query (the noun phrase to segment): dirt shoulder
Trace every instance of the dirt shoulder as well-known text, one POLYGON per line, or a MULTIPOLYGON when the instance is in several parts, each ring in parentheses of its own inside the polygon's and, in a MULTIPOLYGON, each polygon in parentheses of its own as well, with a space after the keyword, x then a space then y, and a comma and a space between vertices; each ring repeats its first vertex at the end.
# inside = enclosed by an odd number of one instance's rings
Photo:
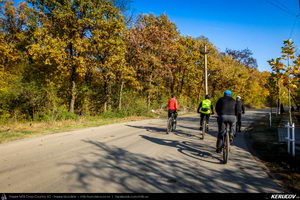
MULTIPOLYGON (((287 144, 279 142, 278 136, 278 132, 277 127, 281 126, 281 122, 286 116, 273 116, 272 127, 270 127, 269 122, 269 116, 265 116, 260 120, 252 124, 247 130, 244 136, 248 147, 250 151, 256 160, 260 162, 270 177, 284 188, 286 192, 300 193, 300 160, 299 158, 300 152, 296 150, 296 157, 294 158, 288 155, 287 150, 287 144)), ((298 112, 295 116, 299 115, 298 112)))

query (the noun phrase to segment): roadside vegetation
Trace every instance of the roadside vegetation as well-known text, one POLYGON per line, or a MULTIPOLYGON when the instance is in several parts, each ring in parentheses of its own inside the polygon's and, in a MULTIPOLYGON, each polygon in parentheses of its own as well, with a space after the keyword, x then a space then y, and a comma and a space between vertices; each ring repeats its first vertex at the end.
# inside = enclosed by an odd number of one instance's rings
MULTIPOLYGON (((271 175, 276 179, 281 181, 283 185, 287 192, 300 193, 300 151, 296 149, 296 157, 294 158, 288 155, 287 148, 287 143, 285 142, 280 143, 278 136, 278 127, 282 127, 282 120, 290 118, 286 112, 283 115, 273 116, 272 127, 269 126, 269 117, 265 117, 258 121, 252 124, 250 128, 247 133, 247 137, 253 154, 257 156, 258 159, 263 162, 268 169, 271 175)), ((294 114, 294 120, 299 128, 299 122, 300 112, 294 114)))
POLYGON ((92 127, 96 127, 109 124, 140 120, 148 119, 154 117, 153 115, 143 116, 126 116, 119 114, 113 113, 115 114, 107 114, 99 116, 76 117, 74 118, 66 119, 59 121, 58 120, 45 122, 33 121, 32 122, 26 121, 21 122, 19 121, 9 121, 5 124, 1 124, 0 131, 0 143, 1 143, 32 137, 48 134, 52 134, 62 132, 75 130, 79 129, 92 127))
MULTIPOLYGON (((26 138, 44 135, 76 130, 79 129, 94 127, 97 127, 110 124, 126 122, 142 120, 158 118, 167 117, 167 113, 162 110, 159 110, 146 113, 140 113, 140 115, 133 115, 129 113, 123 112, 107 112, 97 116, 86 116, 70 115, 68 111, 66 115, 59 117, 60 120, 56 119, 43 120, 30 121, 26 120, 22 121, 8 120, 4 124, 2 121, 0 128, 0 143, 3 143, 26 138)), ((183 115, 188 113, 179 112, 183 115)))

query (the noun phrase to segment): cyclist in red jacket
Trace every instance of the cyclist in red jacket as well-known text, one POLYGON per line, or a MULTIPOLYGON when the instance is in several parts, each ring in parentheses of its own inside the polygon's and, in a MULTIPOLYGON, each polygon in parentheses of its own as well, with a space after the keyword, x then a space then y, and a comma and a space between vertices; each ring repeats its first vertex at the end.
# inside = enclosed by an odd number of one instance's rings
POLYGON ((173 112, 174 113, 175 121, 176 119, 178 114, 177 113, 177 112, 179 109, 177 100, 175 96, 176 95, 172 95, 170 100, 168 102, 168 117, 170 118, 173 112))

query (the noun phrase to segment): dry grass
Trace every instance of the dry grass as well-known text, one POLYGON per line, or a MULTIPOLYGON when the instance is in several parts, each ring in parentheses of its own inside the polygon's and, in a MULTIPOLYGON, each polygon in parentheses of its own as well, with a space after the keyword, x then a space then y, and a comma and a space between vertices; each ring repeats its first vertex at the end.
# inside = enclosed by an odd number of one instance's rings
POLYGON ((268 168, 272 175, 278 179, 283 183, 285 188, 290 192, 300 192, 300 175, 299 168, 300 162, 299 157, 299 153, 295 152, 298 157, 292 159, 287 153, 287 145, 278 143, 277 128, 279 125, 281 120, 281 116, 273 118, 273 127, 268 127, 268 117, 263 118, 250 126, 252 127, 248 132, 249 137, 252 149, 253 149, 257 156, 268 168))
MULTIPOLYGON (((84 128, 92 127, 96 127, 110 124, 126 122, 157 118, 166 117, 167 115, 166 111, 161 110, 154 113, 150 113, 146 116, 138 116, 122 117, 124 118, 118 117, 82 117, 77 120, 56 121, 42 122, 13 122, 13 121, 5 123, 0 124, 0 143, 3 143, 17 140, 32 137, 68 131, 76 130, 84 128)), ((180 116, 193 114, 195 113, 187 112, 185 113, 180 113, 180 116)))
POLYGON ((140 120, 149 119, 149 117, 137 116, 130 116, 132 117, 120 118, 114 118, 108 119, 96 117, 82 118, 78 120, 57 121, 41 122, 22 122, 24 123, 16 122, 12 122, 0 125, 0 143, 3 143, 12 141, 26 138, 55 133, 80 129, 84 128, 101 126, 109 124, 140 120))

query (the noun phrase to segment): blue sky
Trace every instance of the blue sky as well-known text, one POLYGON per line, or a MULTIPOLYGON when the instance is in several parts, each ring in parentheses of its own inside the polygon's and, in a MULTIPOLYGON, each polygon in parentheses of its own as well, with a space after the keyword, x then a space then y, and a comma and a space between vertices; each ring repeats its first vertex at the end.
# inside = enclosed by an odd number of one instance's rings
POLYGON ((300 13, 299 9, 299 0, 133 0, 131 7, 136 14, 146 13, 147 14, 152 13, 156 15, 163 14, 167 14, 171 21, 175 23, 182 35, 195 37, 202 36, 208 37, 211 42, 222 52, 227 48, 238 50, 249 48, 253 53, 253 57, 257 59, 260 71, 272 70, 266 61, 280 56, 281 48, 284 40, 292 38, 296 46, 300 48, 300 16, 296 20, 296 15, 300 13))

